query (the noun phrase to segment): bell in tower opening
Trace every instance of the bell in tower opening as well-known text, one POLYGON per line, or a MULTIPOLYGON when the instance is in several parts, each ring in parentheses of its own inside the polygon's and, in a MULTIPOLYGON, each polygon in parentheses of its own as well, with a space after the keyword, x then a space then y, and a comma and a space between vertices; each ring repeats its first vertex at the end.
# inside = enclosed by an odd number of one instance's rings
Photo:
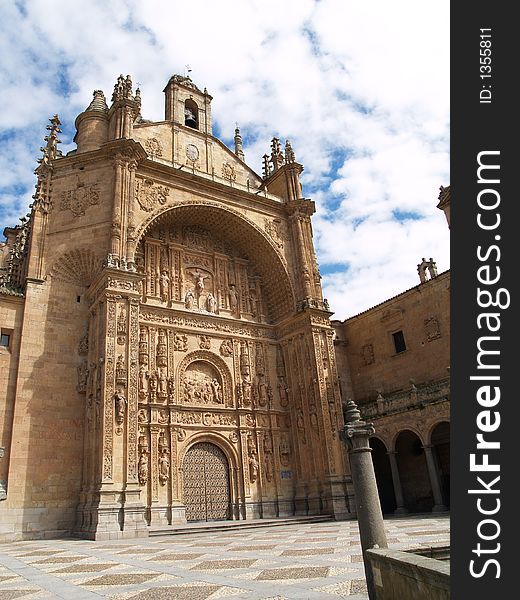
POLYGON ((198 129, 198 108, 196 103, 190 99, 185 100, 185 111, 184 109, 185 117, 185 125, 194 129, 198 129))

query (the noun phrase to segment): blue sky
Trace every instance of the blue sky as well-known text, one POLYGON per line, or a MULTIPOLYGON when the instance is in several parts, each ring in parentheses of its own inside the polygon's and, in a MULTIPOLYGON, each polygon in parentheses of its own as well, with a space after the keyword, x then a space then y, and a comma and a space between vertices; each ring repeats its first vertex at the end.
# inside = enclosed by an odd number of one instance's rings
POLYGON ((302 177, 304 195, 316 201, 317 213, 313 219, 314 240, 323 277, 324 290, 336 318, 346 318, 419 283, 416 268, 422 257, 434 257, 441 272, 449 267, 449 234, 444 215, 436 207, 440 185, 449 185, 449 1, 319 0, 241 0, 201 0, 196 6, 173 0, 93 0, 84 4, 54 0, 23 0, 4 4, 0 30, 2 109, 0 113, 0 227, 12 226, 26 213, 34 190, 34 170, 49 118, 57 112, 62 123, 62 151, 73 149, 74 119, 91 101, 93 89, 102 89, 109 98, 118 74, 129 74, 141 86, 144 118, 162 120, 164 111, 162 91, 170 76, 190 65, 192 80, 212 93, 215 128, 225 143, 231 146, 235 122, 240 123, 247 163, 258 173, 273 134, 291 141, 297 160, 306 167, 302 177))

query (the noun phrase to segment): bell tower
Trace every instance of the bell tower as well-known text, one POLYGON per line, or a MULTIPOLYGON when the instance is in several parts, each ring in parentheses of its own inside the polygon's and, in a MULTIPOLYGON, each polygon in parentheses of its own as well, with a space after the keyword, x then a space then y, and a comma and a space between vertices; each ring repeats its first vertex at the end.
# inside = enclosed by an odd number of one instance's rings
POLYGON ((174 122, 196 130, 202 133, 212 135, 211 103, 212 97, 205 88, 203 92, 195 85, 189 76, 173 75, 170 79, 164 90, 165 96, 165 120, 174 122))

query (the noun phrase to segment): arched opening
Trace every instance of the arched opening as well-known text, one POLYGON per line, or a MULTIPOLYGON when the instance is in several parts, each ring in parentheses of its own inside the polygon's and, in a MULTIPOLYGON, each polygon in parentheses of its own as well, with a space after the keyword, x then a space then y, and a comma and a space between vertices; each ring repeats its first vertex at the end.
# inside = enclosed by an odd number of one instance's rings
POLYGON ((138 270, 147 275, 143 283, 143 301, 147 304, 222 316, 255 322, 276 323, 295 311, 295 300, 289 274, 281 256, 270 239, 258 226, 230 208, 204 201, 180 203, 169 209, 155 211, 141 224, 135 251, 135 262, 138 270))
POLYGON ((198 130, 199 128, 199 113, 197 104, 191 99, 187 99, 185 102, 185 106, 184 110, 185 116, 185 125, 198 130))
POLYGON ((376 437, 372 437, 369 441, 372 452, 372 457, 376 479, 381 506, 382 512, 385 514, 393 513, 396 508, 396 500, 394 490, 390 463, 385 444, 381 440, 376 437))
POLYGON ((427 512, 431 511, 434 504, 432 490, 428 473, 428 469, 423 444, 417 434, 409 430, 405 430, 398 435, 395 446, 398 469, 401 482, 405 507, 411 512, 427 512))
POLYGON ((229 462, 223 451, 215 444, 208 442, 198 442, 189 448, 184 457, 183 464, 183 500, 186 507, 186 521, 206 521, 225 520, 231 518, 231 492, 229 462))
POLYGON ((444 506, 449 507, 450 503, 450 422, 441 422, 434 427, 431 434, 430 441, 433 448, 433 454, 439 476, 444 506))

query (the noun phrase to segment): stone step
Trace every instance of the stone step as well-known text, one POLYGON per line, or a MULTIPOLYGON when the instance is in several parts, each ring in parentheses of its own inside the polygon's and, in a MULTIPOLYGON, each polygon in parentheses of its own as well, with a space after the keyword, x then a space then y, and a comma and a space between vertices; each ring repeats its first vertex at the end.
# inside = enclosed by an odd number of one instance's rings
POLYGON ((317 523, 334 520, 333 515, 319 515, 315 516, 300 516, 269 519, 256 519, 206 522, 202 522, 182 524, 176 524, 165 527, 150 528, 149 533, 150 537, 201 533, 205 533, 213 531, 220 531, 269 527, 274 527, 284 525, 317 523))

